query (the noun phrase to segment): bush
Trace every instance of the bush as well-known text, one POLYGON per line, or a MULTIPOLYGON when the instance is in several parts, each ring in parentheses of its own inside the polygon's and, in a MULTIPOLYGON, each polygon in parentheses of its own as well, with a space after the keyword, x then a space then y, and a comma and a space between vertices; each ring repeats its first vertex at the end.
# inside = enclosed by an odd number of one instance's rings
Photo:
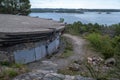
POLYGON ((59 22, 60 20, 60 22, 64 22, 64 18, 60 18, 59 22))
MULTIPOLYGON (((87 32, 87 33, 91 33, 96 32, 97 33, 101 33, 101 29, 102 25, 98 25, 97 23, 93 24, 89 23, 90 24, 82 24, 82 23, 78 21, 79 22, 75 22, 72 24, 70 24, 65 27, 67 27, 66 32, 71 34, 78 35, 83 34, 87 32)), ((103 27, 104 27, 104 26, 103 25, 103 27)))
POLYGON ((120 23, 118 24, 113 25, 115 33, 115 35, 118 35, 116 36, 120 35, 120 23))
POLYGON ((87 37, 88 41, 89 40, 93 47, 94 47, 99 50, 99 48, 100 50, 102 46, 101 43, 101 35, 96 33, 91 33, 93 34, 89 34, 87 37))
POLYGON ((5 66, 10 66, 10 63, 7 61, 2 61, 1 63, 0 61, 0 65, 5 66))
POLYGON ((102 53, 105 59, 109 58, 114 56, 114 49, 112 45, 112 41, 110 37, 108 36, 103 36, 97 33, 92 33, 88 35, 87 38, 90 42, 91 44, 94 48, 102 53))
POLYGON ((4 77, 6 77, 10 78, 14 77, 18 75, 18 72, 13 69, 7 69, 6 71, 5 69, 1 75, 4 77))
POLYGON ((9 77, 13 77, 17 76, 18 72, 17 74, 17 71, 13 70, 7 70, 7 73, 9 77))
POLYGON ((120 36, 115 36, 113 39, 113 47, 115 48, 115 52, 119 57, 120 55, 120 36))

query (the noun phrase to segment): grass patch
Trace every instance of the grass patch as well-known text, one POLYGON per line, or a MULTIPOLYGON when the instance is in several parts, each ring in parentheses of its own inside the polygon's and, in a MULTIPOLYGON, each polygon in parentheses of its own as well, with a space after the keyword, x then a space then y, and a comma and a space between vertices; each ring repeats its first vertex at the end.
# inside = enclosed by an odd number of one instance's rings
POLYGON ((73 46, 70 41, 63 37, 62 38, 63 42, 64 40, 65 47, 64 52, 58 57, 62 58, 66 58, 69 57, 73 55, 73 46))
POLYGON ((0 65, 3 66, 10 66, 10 63, 7 61, 2 61, 1 63, 0 61, 0 65))
POLYGON ((66 50, 58 57, 65 58, 69 57, 73 55, 73 51, 66 50))
POLYGON ((28 72, 28 70, 26 66, 21 64, 11 64, 9 63, 8 65, 8 62, 1 62, 0 67, 1 71, 0 69, 0 80, 9 80, 18 75, 23 73, 28 72))
POLYGON ((59 68, 58 73, 66 75, 78 75, 82 73, 78 71, 73 71, 66 68, 64 69, 60 69, 59 68))
POLYGON ((10 78, 14 77, 18 75, 18 72, 16 70, 12 69, 7 69, 9 70, 6 70, 2 73, 5 75, 10 77, 10 78))
POLYGON ((7 69, 3 71, 2 72, 1 74, 0 72, 0 80, 8 80, 18 75, 19 73, 17 70, 10 68, 8 69, 7 69))

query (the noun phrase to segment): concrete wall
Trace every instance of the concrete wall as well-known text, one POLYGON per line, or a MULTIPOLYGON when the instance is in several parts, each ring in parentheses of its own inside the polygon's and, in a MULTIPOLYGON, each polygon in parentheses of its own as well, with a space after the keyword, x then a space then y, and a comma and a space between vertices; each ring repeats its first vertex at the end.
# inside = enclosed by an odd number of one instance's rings
POLYGON ((59 46, 60 40, 59 36, 56 36, 56 38, 50 42, 49 43, 43 42, 41 42, 33 43, 34 47, 28 49, 28 48, 21 50, 14 51, 14 59, 16 63, 19 63, 24 64, 39 60, 46 56, 46 55, 50 55, 55 52, 58 48, 59 46))

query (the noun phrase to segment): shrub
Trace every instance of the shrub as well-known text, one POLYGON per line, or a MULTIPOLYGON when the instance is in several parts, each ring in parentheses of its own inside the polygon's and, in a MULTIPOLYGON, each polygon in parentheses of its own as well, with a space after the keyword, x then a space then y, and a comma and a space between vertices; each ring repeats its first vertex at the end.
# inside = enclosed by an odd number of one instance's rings
POLYGON ((4 71, 2 75, 8 77, 12 78, 13 77, 17 76, 18 74, 18 72, 13 69, 8 69, 4 71))
POLYGON ((118 35, 116 36, 120 35, 120 23, 118 24, 113 25, 115 33, 115 35, 118 35))
MULTIPOLYGON (((66 28, 66 32, 71 34, 78 35, 83 34, 87 32, 87 33, 91 33, 96 32, 97 33, 101 33, 101 28, 102 26, 97 24, 98 23, 94 24, 90 24, 92 23, 86 24, 82 24, 82 23, 78 21, 79 22, 75 22, 72 24, 70 24, 66 26, 67 30, 66 28)), ((103 26, 103 27, 104 27, 105 26, 103 26)))
POLYGON ((92 33, 88 35, 87 38, 90 42, 94 48, 102 53, 105 59, 109 58, 114 56, 114 49, 112 45, 112 41, 110 37, 108 36, 103 36, 97 33, 92 33))
POLYGON ((93 47, 97 49, 97 50, 101 49, 102 45, 101 44, 101 35, 96 33, 92 33, 88 35, 87 38, 89 40, 93 47))
POLYGON ((112 39, 108 36, 102 36, 101 42, 102 48, 101 46, 101 51, 105 58, 106 59, 114 56, 114 48, 112 46, 112 39))
POLYGON ((115 52, 119 57, 120 55, 120 36, 115 36, 113 39, 113 47, 115 48, 115 52))
POLYGON ((60 22, 64 22, 64 18, 60 18, 59 22, 60 20, 60 22))
POLYGON ((10 63, 7 61, 2 61, 1 63, 0 61, 0 65, 5 66, 10 66, 10 63))
POLYGON ((9 77, 13 77, 17 76, 18 72, 17 74, 17 71, 13 70, 8 70, 7 73, 9 77))

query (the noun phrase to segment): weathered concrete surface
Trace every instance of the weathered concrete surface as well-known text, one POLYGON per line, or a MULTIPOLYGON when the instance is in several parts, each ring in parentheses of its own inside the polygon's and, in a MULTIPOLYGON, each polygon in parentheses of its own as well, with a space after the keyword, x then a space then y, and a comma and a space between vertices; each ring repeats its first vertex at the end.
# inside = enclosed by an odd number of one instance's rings
POLYGON ((47 19, 37 18, 35 18, 27 16, 10 15, 6 14, 0 14, 0 46, 6 46, 20 43, 24 43, 29 42, 38 41, 49 38, 52 36, 55 36, 53 35, 57 33, 56 32, 62 31, 64 28, 65 27, 64 24, 59 22, 47 19))
POLYGON ((41 32, 45 32, 52 31, 50 30, 54 28, 58 30, 64 28, 64 24, 59 22, 47 19, 38 18, 34 18, 26 16, 9 15, 5 14, 0 14, 0 32, 3 33, 34 33, 39 32, 43 33, 41 32))

